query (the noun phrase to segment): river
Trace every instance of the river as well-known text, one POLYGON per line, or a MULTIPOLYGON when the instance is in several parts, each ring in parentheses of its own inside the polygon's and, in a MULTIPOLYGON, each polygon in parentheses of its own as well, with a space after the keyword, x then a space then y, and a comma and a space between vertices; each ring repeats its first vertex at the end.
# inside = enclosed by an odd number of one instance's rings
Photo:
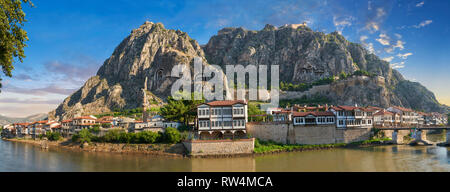
POLYGON ((221 171, 231 172, 236 171, 252 172, 257 171, 279 171, 283 172, 290 171, 300 172, 319 171, 352 171, 441 171, 450 172, 450 155, 449 148, 432 146, 414 146, 400 145, 354 148, 350 149, 345 148, 326 150, 288 153, 277 154, 254 157, 195 159, 185 158, 167 158, 144 155, 134 155, 105 153, 75 152, 64 149, 50 149, 46 150, 30 144, 0 140, 0 172, 20 172, 25 171, 54 172, 67 171, 71 172, 100 171, 112 172, 129 171, 133 172, 138 171, 147 172, 162 171, 160 172, 221 171))

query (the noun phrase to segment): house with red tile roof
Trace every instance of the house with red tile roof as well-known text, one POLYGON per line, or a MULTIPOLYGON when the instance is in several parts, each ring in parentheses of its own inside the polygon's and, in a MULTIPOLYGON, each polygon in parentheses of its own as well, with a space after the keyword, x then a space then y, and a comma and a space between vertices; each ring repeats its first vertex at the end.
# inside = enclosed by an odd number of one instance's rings
POLYGON ((383 110, 380 111, 374 114, 374 125, 377 126, 385 127, 389 126, 393 126, 395 121, 395 113, 390 112, 383 109, 383 110))
POLYGON ((324 112, 320 111, 315 111, 311 112, 292 112, 293 124, 296 125, 304 125, 302 126, 309 125, 334 125, 335 123, 335 117, 334 113, 327 111, 324 112))
POLYGON ((72 129, 74 134, 82 130, 83 129, 88 129, 97 124, 96 121, 98 119, 92 116, 83 116, 79 117, 73 118, 71 125, 71 131, 72 129))
POLYGON ((396 125, 402 126, 419 125, 419 114, 413 110, 412 109, 395 106, 387 108, 387 112, 388 111, 395 113, 399 115, 399 120, 395 121, 396 125))
POLYGON ((336 116, 336 124, 337 128, 345 129, 346 128, 369 128, 373 126, 373 113, 377 110, 354 106, 333 106, 328 110, 331 112, 336 116))
POLYGON ((197 130, 200 137, 208 138, 209 137, 217 137, 221 138, 225 136, 225 135, 234 137, 236 136, 245 135, 246 131, 246 124, 248 121, 247 102, 243 100, 225 100, 223 101, 214 101, 207 103, 202 104, 197 106, 197 130))
POLYGON ((74 131, 70 128, 72 128, 72 124, 73 120, 71 119, 68 119, 61 121, 61 135, 64 137, 68 138, 72 136, 73 132, 74 131))
POLYGON ((45 134, 45 132, 44 125, 49 121, 43 120, 45 121, 37 121, 32 123, 31 125, 31 129, 32 129, 30 133, 32 138, 38 138, 40 134, 45 134))
POLYGON ((15 126, 16 132, 17 137, 24 138, 22 137, 27 137, 29 134, 28 129, 28 125, 29 127, 30 123, 17 123, 13 124, 14 128, 15 126))

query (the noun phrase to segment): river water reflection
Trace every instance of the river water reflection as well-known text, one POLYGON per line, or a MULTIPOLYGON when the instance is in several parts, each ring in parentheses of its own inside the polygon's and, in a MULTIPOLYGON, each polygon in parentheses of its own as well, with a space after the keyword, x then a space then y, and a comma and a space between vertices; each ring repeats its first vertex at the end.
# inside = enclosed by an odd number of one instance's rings
POLYGON ((203 171, 224 171, 228 172, 239 171, 249 172, 260 171, 277 171, 286 172, 293 171, 297 172, 308 171, 431 171, 450 171, 450 155, 449 148, 432 146, 385 146, 348 149, 337 149, 278 154, 252 157, 199 159, 154 157, 146 155, 134 155, 103 153, 75 152, 59 149, 43 150, 34 145, 0 140, 0 171, 69 171, 73 172, 94 171, 140 171, 147 172, 160 171, 164 172, 203 171))

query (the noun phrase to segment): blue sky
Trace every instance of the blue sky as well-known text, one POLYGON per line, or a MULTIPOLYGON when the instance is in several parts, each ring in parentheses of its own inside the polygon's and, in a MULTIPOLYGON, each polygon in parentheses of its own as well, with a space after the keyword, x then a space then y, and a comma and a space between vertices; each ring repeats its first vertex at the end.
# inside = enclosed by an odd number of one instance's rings
POLYGON ((35 8, 24 6, 28 21, 25 26, 30 38, 25 52, 27 56, 23 63, 16 63, 13 79, 2 76, 4 86, 0 95, 0 114, 19 117, 53 110, 66 97, 81 86, 88 78, 94 75, 105 59, 111 55, 114 49, 133 29, 138 27, 146 21, 160 22, 170 29, 179 29, 186 32, 200 43, 204 44, 223 27, 242 27, 254 30, 262 29, 267 23, 279 26, 286 24, 307 22, 313 30, 327 32, 340 31, 349 41, 361 43, 377 55, 391 62, 393 67, 398 69, 407 79, 421 83, 434 92, 441 103, 450 104, 450 91, 449 87, 450 57, 450 24, 449 1, 429 0, 330 0, 326 1, 312 0, 303 0, 281 1, 277 0, 249 1, 222 0, 216 1, 152 1, 98 0, 94 1, 82 0, 47 0, 34 2, 35 8))

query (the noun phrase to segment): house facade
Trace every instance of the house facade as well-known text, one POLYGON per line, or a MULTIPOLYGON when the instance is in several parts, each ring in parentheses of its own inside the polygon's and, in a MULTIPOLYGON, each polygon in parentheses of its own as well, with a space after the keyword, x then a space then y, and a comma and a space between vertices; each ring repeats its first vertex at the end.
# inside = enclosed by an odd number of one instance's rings
POLYGON ((343 129, 348 128, 369 128, 373 126, 373 114, 375 110, 362 108, 361 107, 351 106, 334 106, 329 109, 330 113, 331 111, 336 117, 336 127, 339 128, 343 129))
POLYGON ((230 134, 234 137, 236 133, 241 135, 246 133, 246 124, 248 121, 247 102, 242 100, 231 100, 229 101, 215 101, 207 103, 202 104, 197 107, 197 125, 196 130, 200 136, 204 135, 206 137, 211 136, 212 133, 220 137, 226 134, 230 135, 230 134))
POLYGON ((397 115, 398 119, 395 119, 395 125, 400 126, 404 126, 419 125, 419 114, 413 110, 411 109, 401 107, 393 106, 395 107, 391 107, 387 108, 387 111, 398 114, 397 115))
POLYGON ((374 114, 374 124, 375 126, 384 127, 389 127, 394 126, 395 116, 395 114, 391 112, 384 110, 383 110, 374 114))
POLYGON ((93 125, 96 125, 96 118, 91 116, 83 116, 74 118, 73 119, 71 123, 71 128, 73 132, 73 134, 75 134, 79 132, 83 129, 88 129, 92 128, 93 125))
POLYGON ((72 128, 72 121, 74 120, 70 119, 69 120, 65 120, 61 121, 61 135, 64 137, 71 137, 73 135, 74 131, 72 128))
POLYGON ((38 138, 41 134, 45 134, 46 133, 45 130, 44 125, 48 122, 46 121, 37 121, 33 123, 32 122, 31 131, 30 133, 32 138, 38 138))
POLYGON ((292 113, 293 123, 295 125, 307 126, 308 125, 334 125, 336 120, 335 115, 331 112, 321 112, 318 111, 314 112, 294 112, 292 113))

